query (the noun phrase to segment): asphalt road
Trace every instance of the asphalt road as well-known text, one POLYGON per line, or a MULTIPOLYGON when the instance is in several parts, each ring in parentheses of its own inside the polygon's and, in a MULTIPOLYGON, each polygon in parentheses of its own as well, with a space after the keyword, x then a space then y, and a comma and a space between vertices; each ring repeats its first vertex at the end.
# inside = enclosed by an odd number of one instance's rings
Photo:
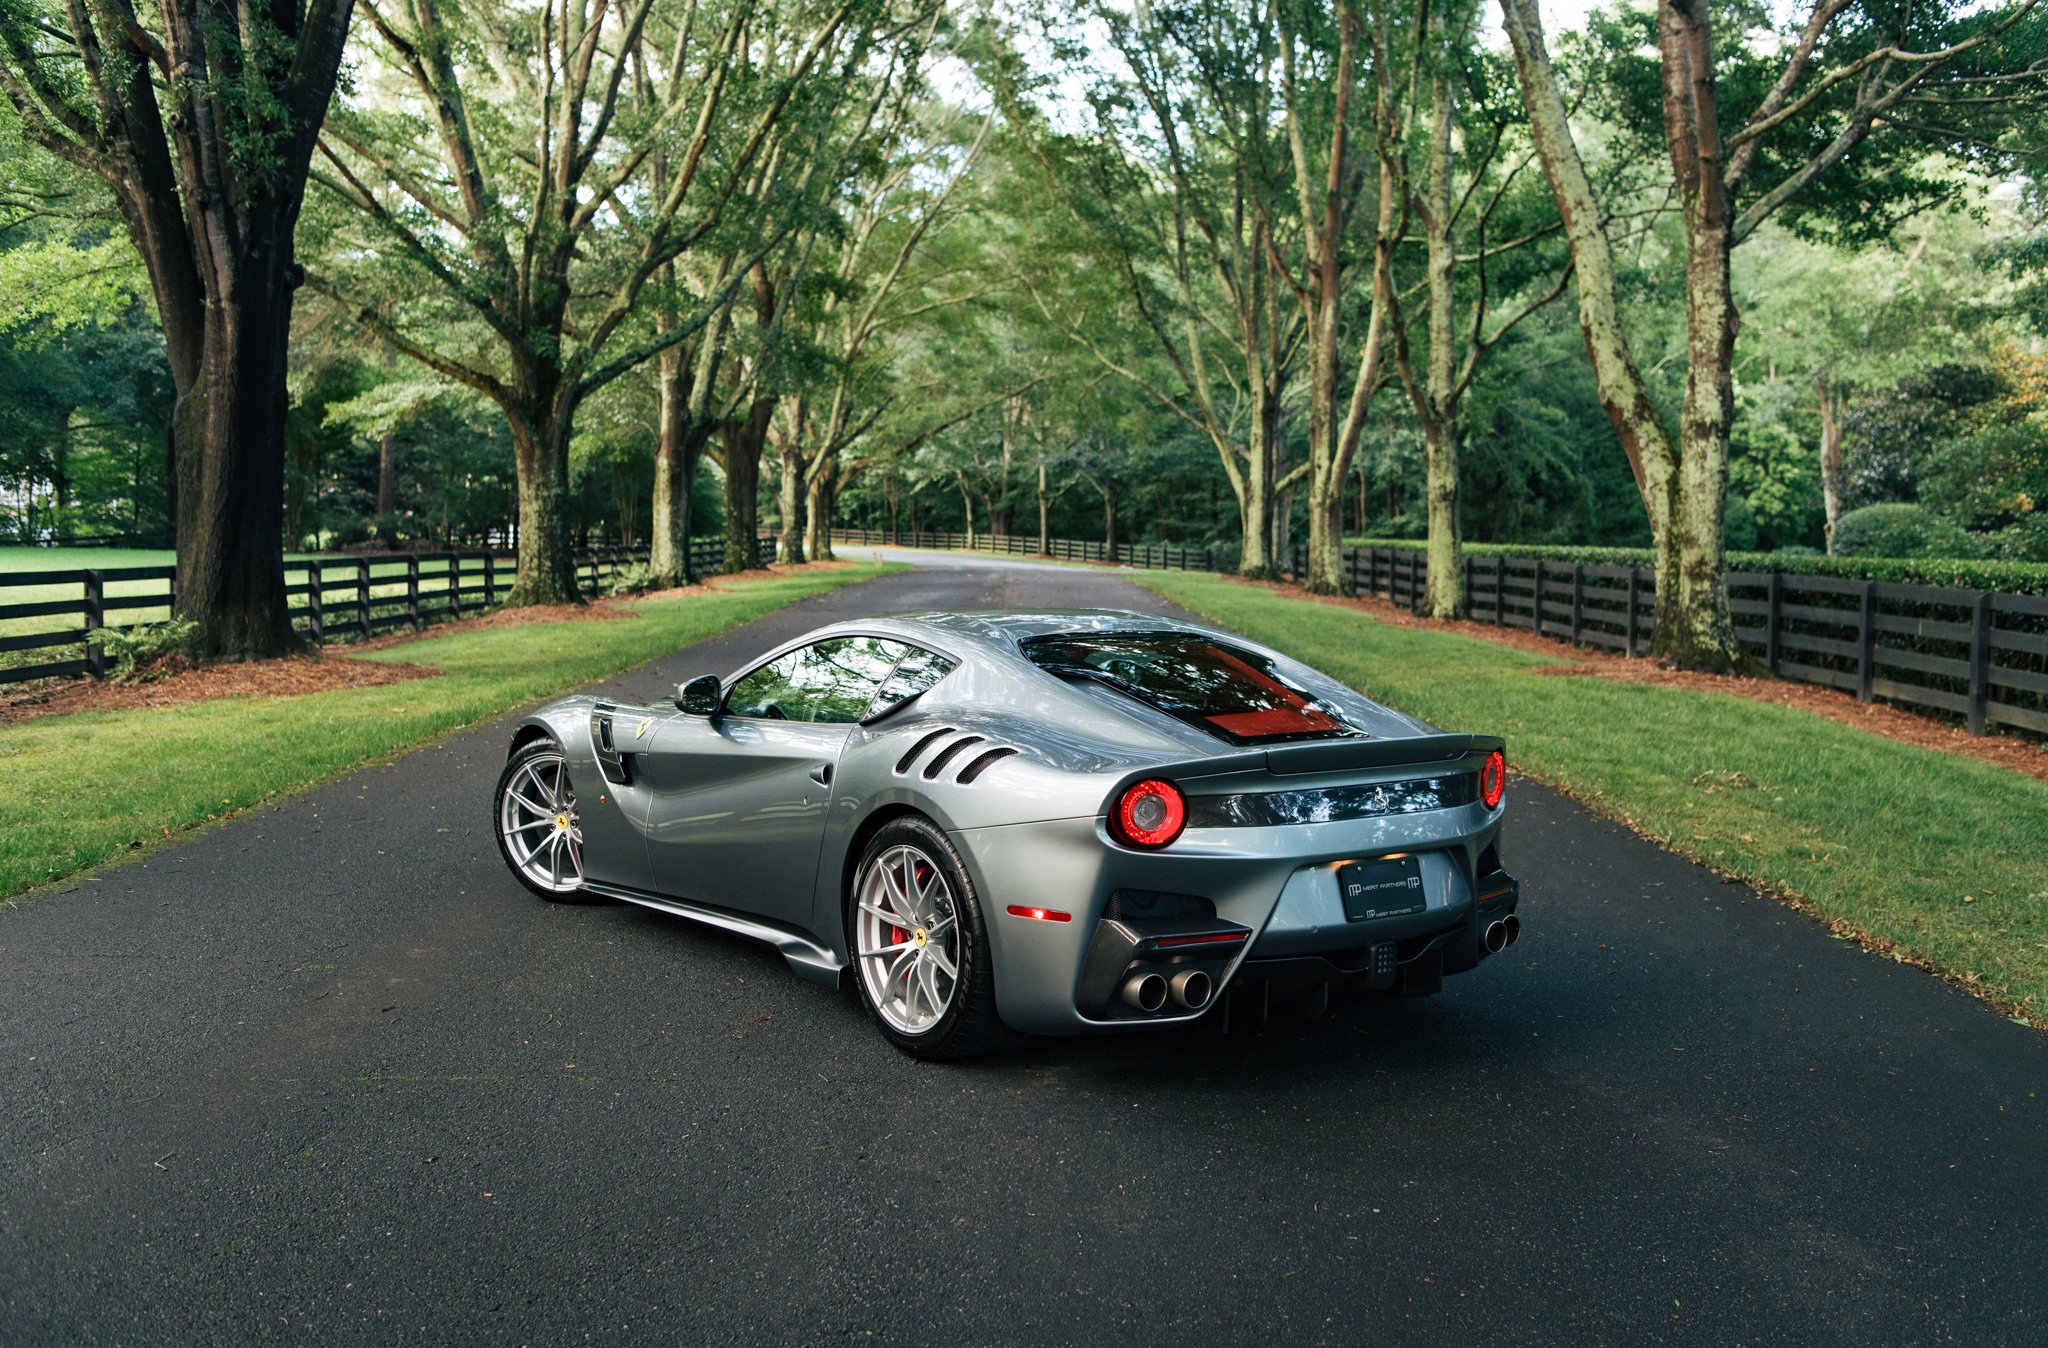
MULTIPOLYGON (((1436 998, 1228 1039, 1192 1033, 1036 1042, 1014 1055, 962 1066, 922 1066, 885 1047, 852 998, 800 982, 767 950, 624 905, 547 906, 505 874, 486 830, 502 722, 366 771, 0 914, 0 1343, 528 1343, 2039 1344, 2048 1341, 2048 1042, 1917 971, 1882 960, 1525 782, 1514 782, 1506 861, 1524 880, 1525 939, 1436 998)), ((932 567, 828 595, 613 681, 611 691, 649 700, 690 673, 727 670, 782 636, 846 614, 946 606, 1160 603, 1110 575, 1016 565, 932 567)))

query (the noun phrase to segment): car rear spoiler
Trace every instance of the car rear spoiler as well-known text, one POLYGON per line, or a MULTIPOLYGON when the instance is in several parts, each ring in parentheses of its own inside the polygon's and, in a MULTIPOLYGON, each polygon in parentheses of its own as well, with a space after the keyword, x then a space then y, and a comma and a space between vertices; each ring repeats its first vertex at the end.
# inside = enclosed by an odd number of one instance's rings
POLYGON ((1265 751, 1266 770, 1275 775, 1297 775, 1453 761, 1472 754, 1504 750, 1504 740, 1499 736, 1476 734, 1441 734, 1392 739, 1352 739, 1279 745, 1265 751))

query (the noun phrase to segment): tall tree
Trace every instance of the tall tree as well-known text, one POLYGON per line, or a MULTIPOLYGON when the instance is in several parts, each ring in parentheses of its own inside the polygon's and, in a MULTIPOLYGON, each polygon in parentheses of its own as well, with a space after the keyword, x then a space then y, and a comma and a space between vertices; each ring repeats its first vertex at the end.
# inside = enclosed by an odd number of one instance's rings
POLYGON ((60 6, 40 0, 0 0, 0 82, 30 137, 105 182, 148 272, 176 390, 173 438, 177 491, 178 611, 198 624, 193 646, 201 656, 262 656, 281 652, 293 641, 286 604, 281 533, 287 350, 294 294, 303 277, 293 246, 311 155, 337 79, 352 0, 277 0, 258 6, 215 0, 167 0, 152 11, 121 0, 80 0, 60 6))
POLYGON ((731 0, 722 6, 558 0, 538 11, 449 6, 444 0, 364 0, 365 36, 379 63, 380 97, 351 99, 332 120, 315 180, 357 219, 314 282, 348 300, 359 322, 406 355, 487 396, 507 418, 519 472, 519 567, 511 602, 559 602, 577 597, 565 519, 569 444, 578 407, 595 391, 700 334, 796 228, 840 163, 832 135, 839 105, 862 88, 861 72, 898 17, 883 0, 731 0), (710 293, 661 292, 662 281, 696 279, 674 263, 706 247, 739 256, 710 293), (650 325, 639 308, 647 298, 663 319, 650 325))
POLYGON ((1197 431, 1214 449, 1239 508, 1241 573, 1274 575, 1285 402, 1309 333, 1295 294, 1297 202, 1288 147, 1272 113, 1283 104, 1281 39, 1271 9, 1223 0, 1190 0, 1128 11, 1102 3, 1082 6, 1083 22, 1102 25, 1119 68, 1107 69, 1085 45, 1066 39, 1058 50, 1075 65, 1095 64, 1087 93, 1093 122, 1084 132, 1065 132, 1024 96, 1009 100, 1011 120, 1026 130, 1049 193, 1066 206, 1073 226, 1054 275, 1028 279, 1045 318, 1117 376, 1197 431))
POLYGON ((1516 100, 1498 97, 1494 64, 1477 49, 1472 29, 1482 7, 1477 3, 1423 1, 1416 14, 1416 83, 1427 85, 1427 98, 1410 99, 1412 126, 1380 137, 1383 175, 1400 183, 1409 203, 1403 217, 1419 224, 1425 251, 1422 360, 1416 360, 1414 327, 1395 288, 1384 291, 1396 367, 1424 436, 1427 580, 1423 607, 1432 617, 1457 618, 1466 615, 1461 487, 1466 397, 1483 361, 1516 326, 1564 292, 1570 265, 1541 250, 1557 227, 1554 212, 1521 190, 1526 163, 1512 133, 1522 114, 1516 100), (1495 301, 1520 297, 1504 314, 1495 314, 1495 301), (1412 172, 1410 153, 1420 153, 1422 172, 1412 172))
POLYGON ((1724 588, 1724 525, 1738 317, 1729 277, 1733 249, 1787 207, 1834 211, 1856 229, 1944 195, 1943 186, 1914 171, 1911 160, 1936 147, 1999 154, 1979 129, 1990 106, 2009 112, 2041 96, 2048 73, 2028 44, 2006 41, 2036 1, 1980 9, 1967 5, 1893 6, 1878 0, 1815 0, 1800 26, 1783 34, 1747 29, 1748 13, 1733 6, 1720 13, 1735 31, 1717 44, 1710 0, 1659 0, 1654 17, 1655 81, 1632 79, 1626 54, 1609 63, 1625 89, 1656 89, 1656 114, 1686 243, 1686 376, 1677 425, 1669 425, 1652 399, 1623 319, 1607 216, 1592 185, 1545 42, 1536 0, 1500 0, 1537 151, 1558 203, 1576 265, 1581 325, 1601 397, 1633 470, 1655 537, 1658 594, 1652 654, 1688 666, 1725 669, 1742 661, 1724 588), (1723 106, 1724 66, 1739 109, 1723 106), (1824 206, 1805 196, 1818 184, 1826 187, 1824 206))

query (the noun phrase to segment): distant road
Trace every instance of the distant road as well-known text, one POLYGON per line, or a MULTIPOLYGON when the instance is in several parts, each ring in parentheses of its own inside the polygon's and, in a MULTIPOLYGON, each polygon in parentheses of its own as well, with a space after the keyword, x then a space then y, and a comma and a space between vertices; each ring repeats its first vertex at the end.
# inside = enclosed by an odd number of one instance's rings
MULTIPOLYGON (((797 980, 770 951, 624 905, 546 906, 521 891, 496 858, 486 816, 508 722, 500 720, 0 913, 0 1344, 1242 1344, 2042 1344, 2048 1334, 2048 1042, 1918 971, 1881 959, 1530 784, 1515 783, 1505 858, 1524 881, 1525 940, 1432 999, 1227 1039, 1190 1032, 1049 1042, 967 1066, 921 1066, 885 1047, 853 999, 797 980)), ((969 554, 903 553, 921 568, 824 595, 603 685, 642 701, 822 622, 863 613, 969 606, 1170 608, 1115 575, 969 554)))

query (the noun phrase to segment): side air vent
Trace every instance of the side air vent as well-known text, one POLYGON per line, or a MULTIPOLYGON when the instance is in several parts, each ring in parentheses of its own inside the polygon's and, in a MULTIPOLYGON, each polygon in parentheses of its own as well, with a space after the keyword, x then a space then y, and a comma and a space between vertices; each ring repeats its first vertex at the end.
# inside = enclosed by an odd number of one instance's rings
POLYGON ((898 760, 895 769, 896 773, 901 774, 907 773, 922 754, 932 745, 948 735, 956 733, 955 728, 947 727, 930 732, 921 738, 898 760))
POLYGON ((975 744, 986 742, 984 737, 977 735, 967 735, 955 741, 933 758, 921 775, 927 780, 935 779, 945 766, 964 750, 975 744))
POLYGON ((970 784, 989 767, 1004 758, 1019 753, 1017 749, 1005 746, 991 749, 977 756, 961 771, 956 780, 960 784, 970 784))

